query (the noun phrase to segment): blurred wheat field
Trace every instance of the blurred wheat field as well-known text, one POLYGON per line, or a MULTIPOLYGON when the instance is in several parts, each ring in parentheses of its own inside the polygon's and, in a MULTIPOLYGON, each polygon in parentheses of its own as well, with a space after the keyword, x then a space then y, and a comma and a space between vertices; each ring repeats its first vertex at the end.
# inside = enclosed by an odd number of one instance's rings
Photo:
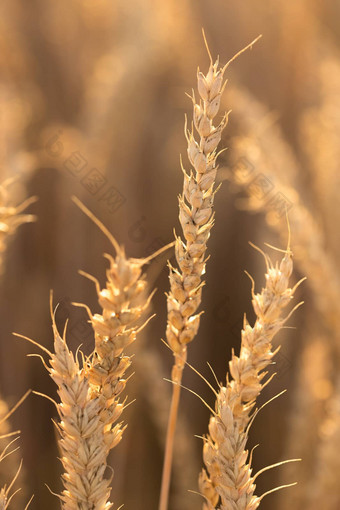
MULTIPOLYGON (((269 373, 278 373, 261 394, 260 405, 285 389, 289 391, 263 408, 250 430, 250 448, 259 443, 253 458, 254 471, 287 458, 302 458, 300 462, 269 471, 256 480, 259 494, 276 486, 297 481, 297 485, 264 498, 260 509, 338 509, 340 502, 338 445, 340 441, 340 307, 339 234, 340 164, 340 2, 327 0, 250 2, 139 0, 130 2, 101 0, 67 1, 33 0, 26 4, 15 0, 0 5, 0 45, 1 179, 18 178, 8 189, 12 206, 22 203, 26 197, 39 197, 25 212, 36 215, 38 221, 20 226, 4 252, 0 293, 1 343, 0 416, 30 388, 57 398, 56 389, 38 359, 25 357, 36 349, 11 334, 21 332, 52 350, 53 341, 48 304, 50 288, 59 307, 55 318, 60 331, 68 318, 68 344, 74 352, 80 344, 88 356, 94 339, 86 312, 71 303, 86 302, 94 313, 99 311, 93 285, 77 273, 80 269, 95 275, 104 284, 106 266, 102 254, 111 250, 108 240, 73 204, 70 196, 77 195, 107 227, 131 257, 145 257, 173 240, 173 229, 179 230, 177 197, 182 188, 179 154, 187 158, 183 122, 192 105, 189 98, 198 67, 206 69, 210 64, 200 29, 204 27, 212 54, 225 62, 260 33, 263 39, 228 68, 228 83, 222 101, 222 110, 232 111, 220 145, 229 149, 220 156, 217 182, 222 185, 215 197, 215 223, 210 240, 206 279, 201 308, 204 312, 196 341, 190 346, 189 362, 214 385, 208 362, 223 382, 233 347, 238 354, 244 313, 252 324, 255 317, 251 305, 251 284, 243 270, 252 274, 260 291, 265 268, 262 257, 247 243, 287 246, 287 209, 295 267, 294 280, 307 276, 307 281, 297 291, 297 300, 305 303, 278 335, 282 347, 269 373)), ((168 282, 167 253, 149 263, 146 276, 151 288, 157 287, 150 311, 156 314, 133 347, 133 373, 126 393, 133 402, 123 414, 128 427, 122 441, 109 458, 114 470, 112 494, 115 507, 155 508, 158 503, 168 410, 171 396, 171 355, 160 340, 165 337, 168 282)), ((33 492, 32 508, 60 508, 59 500, 44 486, 59 494, 61 469, 53 423, 56 413, 53 403, 32 393, 4 426, 6 431, 20 429, 20 450, 0 463, 1 486, 9 483, 23 457, 23 467, 16 485, 23 487, 9 508, 23 508, 33 492)), ((197 478, 202 465, 202 440, 196 437, 206 433, 210 412, 190 393, 182 390, 169 508, 193 509, 202 504, 197 492, 197 478)), ((185 369, 183 383, 214 406, 214 394, 192 370, 185 369)))

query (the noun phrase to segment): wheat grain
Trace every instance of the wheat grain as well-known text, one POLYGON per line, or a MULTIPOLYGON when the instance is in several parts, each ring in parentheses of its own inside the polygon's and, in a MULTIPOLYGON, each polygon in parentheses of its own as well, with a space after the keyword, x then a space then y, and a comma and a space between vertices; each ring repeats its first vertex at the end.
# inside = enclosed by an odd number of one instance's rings
POLYGON ((259 505, 262 497, 254 496, 256 475, 251 475, 251 464, 246 447, 248 432, 256 399, 269 380, 264 381, 266 374, 265 370, 278 350, 272 351, 272 340, 282 327, 292 312, 287 317, 283 317, 283 311, 291 301, 298 284, 291 288, 289 282, 293 269, 292 256, 289 247, 279 265, 273 265, 268 255, 264 255, 267 267, 265 288, 258 294, 254 294, 254 284, 252 291, 252 304, 257 318, 253 328, 245 318, 242 332, 240 356, 233 354, 229 366, 230 378, 228 375, 226 386, 221 386, 217 396, 215 410, 209 421, 209 433, 204 441, 203 454, 206 469, 201 472, 199 480, 199 488, 206 501, 203 506, 204 510, 219 508, 223 510, 255 510, 259 505))

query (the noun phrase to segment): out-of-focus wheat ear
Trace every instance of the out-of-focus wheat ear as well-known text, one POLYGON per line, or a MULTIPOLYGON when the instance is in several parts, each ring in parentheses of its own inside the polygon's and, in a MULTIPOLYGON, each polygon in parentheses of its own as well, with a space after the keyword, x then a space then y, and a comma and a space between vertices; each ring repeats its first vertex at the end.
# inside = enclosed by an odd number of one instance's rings
POLYGON ((1 401, 0 403, 0 407, 3 411, 0 421, 0 429, 1 433, 0 438, 2 446, 2 450, 0 454, 0 471, 1 475, 0 504, 0 509, 7 509, 12 499, 21 489, 17 489, 14 493, 10 494, 13 487, 20 473, 22 466, 22 462, 18 458, 18 454, 19 446, 15 446, 15 442, 19 439, 20 430, 10 431, 6 421, 18 408, 26 399, 31 392, 29 389, 23 396, 9 411, 5 402, 1 401), (4 477, 8 478, 9 473, 12 477, 12 480, 9 485, 2 485, 4 477), (13 439, 8 442, 8 437, 18 436, 13 439))
POLYGON ((159 510, 167 510, 168 502, 175 431, 179 403, 182 374, 187 357, 187 346, 195 337, 199 328, 200 314, 196 312, 201 302, 202 284, 202 276, 205 272, 207 244, 214 221, 213 206, 217 168, 218 147, 220 143, 223 131, 228 121, 228 114, 224 114, 220 122, 214 123, 220 108, 221 98, 226 84, 224 73, 231 62, 256 42, 259 37, 234 56, 224 67, 220 67, 219 60, 213 61, 203 32, 210 61, 208 72, 204 75, 198 68, 197 73, 197 83, 198 99, 192 93, 193 113, 192 124, 189 129, 185 118, 185 134, 187 141, 187 154, 191 167, 189 173, 181 166, 184 177, 183 190, 179 200, 179 219, 184 239, 176 235, 175 251, 177 268, 169 264, 170 291, 167 296, 167 322, 166 339, 174 354, 174 361, 171 378, 174 383, 169 418, 160 497, 159 510))
POLYGON ((4 258, 9 238, 14 234, 19 226, 25 223, 36 221, 36 215, 24 214, 22 213, 33 203, 37 201, 37 197, 31 197, 25 200, 16 206, 10 205, 14 202, 8 189, 13 180, 5 180, 0 186, 0 274, 3 270, 3 266, 4 258))
POLYGON ((320 315, 325 329, 328 333, 334 350, 335 370, 337 370, 340 358, 340 316, 338 312, 338 301, 340 293, 340 281, 336 260, 327 248, 324 232, 320 227, 315 212, 308 207, 303 188, 298 192, 295 188, 295 182, 303 172, 278 126, 271 125, 269 129, 259 129, 259 123, 268 120, 268 112, 248 93, 242 90, 231 90, 231 98, 235 104, 234 113, 244 134, 230 139, 230 156, 228 168, 221 169, 221 176, 231 182, 230 190, 237 192, 241 190, 246 191, 246 198, 237 201, 239 206, 254 212, 264 212, 267 223, 283 240, 286 235, 285 208, 292 211, 290 215, 290 223, 292 234, 292 247, 295 257, 295 265, 308 279, 307 284, 313 294, 313 300, 320 315), (273 187, 273 191, 265 200, 255 193, 251 183, 258 174, 256 169, 260 169, 267 180, 273 187))
POLYGON ((309 479, 306 483, 307 487, 305 494, 305 506, 311 510, 317 510, 321 508, 324 510, 338 510, 340 503, 340 495, 338 479, 338 474, 340 471, 340 458, 339 454, 340 442, 340 402, 339 398, 340 392, 340 377, 338 377, 332 397, 328 400, 324 419, 319 430, 319 434, 320 440, 314 460, 315 469, 309 479))
MULTIPOLYGON (((10 504, 11 501, 14 497, 20 490, 20 488, 16 490, 11 494, 10 494, 13 487, 18 477, 22 467, 22 461, 21 461, 18 469, 17 470, 15 475, 9 485, 10 486, 4 486, 0 491, 0 510, 4 510, 8 508, 10 504)), ((0 463, 8 454, 9 456, 12 452, 10 452, 6 454, 5 453, 4 457, 0 456, 0 463)), ((13 450, 13 453, 15 451, 17 450, 13 450)))
POLYGON ((264 496, 259 497, 255 496, 255 482, 257 475, 252 475, 251 460, 248 455, 247 444, 249 428, 256 415, 255 406, 256 400, 264 386, 269 382, 265 370, 272 361, 275 354, 272 345, 273 337, 278 333, 292 313, 299 305, 295 306, 289 314, 285 313, 285 309, 291 302, 299 282, 294 287, 289 283, 293 270, 292 253, 288 245, 280 262, 274 265, 269 256, 261 250, 266 263, 265 286, 259 294, 252 287, 252 302, 256 320, 252 328, 245 318, 241 339, 240 356, 233 354, 229 364, 226 386, 220 387, 215 406, 216 411, 209 420, 209 432, 204 440, 203 457, 205 468, 199 478, 199 489, 205 500, 203 510, 210 510, 215 508, 224 509, 255 510, 264 496))
MULTIPOLYGON (((281 495, 277 505, 277 510, 282 510, 308 507, 312 507, 315 501, 319 501, 319 508, 323 507, 315 493, 322 484, 318 479, 320 474, 318 457, 319 451, 326 437, 324 427, 326 423, 326 435, 332 428, 333 422, 333 413, 331 409, 334 402, 332 395, 333 390, 332 377, 332 357, 328 338, 322 329, 322 325, 313 310, 309 309, 305 313, 306 317, 304 321, 304 335, 306 339, 300 358, 297 362, 296 373, 294 384, 295 389, 290 406, 288 424, 288 431, 285 451, 287 456, 298 456, 304 459, 302 463, 292 465, 281 474, 280 479, 294 479, 299 481, 298 485, 293 490, 281 495), (315 494, 315 499, 306 503, 311 493, 315 494), (314 486, 313 491, 305 488, 314 486), (306 427, 309 422, 314 427, 306 427)), ((337 482, 333 476, 334 491, 337 492, 337 482)))

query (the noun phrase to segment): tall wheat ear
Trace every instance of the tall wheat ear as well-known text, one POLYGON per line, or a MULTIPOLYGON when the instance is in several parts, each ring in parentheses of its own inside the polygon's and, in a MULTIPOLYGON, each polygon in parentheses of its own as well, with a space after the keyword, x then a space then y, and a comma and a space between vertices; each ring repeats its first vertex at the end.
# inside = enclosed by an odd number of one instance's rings
MULTIPOLYGON (((0 510, 4 510, 8 508, 13 498, 21 489, 19 488, 11 494, 12 489, 19 476, 22 466, 22 461, 20 461, 19 465, 16 469, 15 473, 9 485, 6 484, 2 486, 2 481, 1 479, 0 492, 0 510)), ((15 431, 7 432, 0 435, 0 440, 6 439, 15 436, 3 449, 0 454, 0 464, 6 459, 15 457, 15 453, 19 450, 19 446, 15 447, 14 443, 19 439, 20 429, 15 431)), ((0 427, 2 428, 6 421, 26 399, 31 392, 29 389, 20 400, 8 411, 0 418, 0 427)), ((25 507, 25 510, 27 510, 33 498, 33 495, 25 507)), ((6 465, 7 471, 11 472, 11 470, 6 465)), ((6 403, 3 408, 8 409, 6 403)))
POLYGON ((110 486, 111 478, 105 478, 109 451, 119 443, 126 427, 118 421, 126 404, 126 399, 121 402, 119 398, 126 385, 125 373, 131 362, 131 357, 124 352, 126 347, 135 341, 137 335, 146 323, 141 326, 136 325, 142 314, 149 304, 152 295, 146 296, 146 280, 141 268, 159 254, 171 247, 174 243, 166 246, 147 258, 141 259, 126 258, 124 251, 106 228, 75 196, 74 201, 87 216, 96 223, 111 242, 116 252, 116 257, 107 255, 110 265, 107 274, 106 287, 101 291, 99 283, 95 278, 81 271, 83 275, 95 282, 102 314, 92 314, 88 306, 81 303, 73 303, 86 308, 95 334, 95 346, 91 355, 86 358, 79 349, 75 357, 66 344, 66 325, 62 337, 57 331, 51 297, 51 311, 54 340, 54 354, 29 338, 18 335, 43 349, 49 356, 49 367, 43 362, 51 377, 57 385, 60 403, 56 405, 60 419, 56 425, 61 437, 59 443, 62 454, 61 460, 65 471, 62 477, 65 489, 59 496, 64 510, 105 510, 111 508, 112 504, 109 500, 111 490, 110 486), (80 353, 81 363, 77 360, 80 353))
POLYGON ((255 294, 253 279, 252 283, 252 303, 257 320, 252 328, 245 317, 241 338, 241 348, 239 356, 232 354, 225 386, 221 386, 216 394, 216 404, 209 423, 209 434, 204 438, 203 455, 205 467, 199 476, 199 490, 205 499, 203 510, 211 510, 217 508, 221 510, 255 510, 265 495, 286 486, 278 487, 258 497, 254 493, 256 488, 255 480, 263 472, 281 464, 283 462, 264 468, 252 477, 251 460, 252 455, 246 448, 249 429, 257 413, 255 409, 256 400, 262 390, 273 377, 266 378, 266 369, 279 349, 273 350, 272 340, 292 314, 302 303, 297 304, 289 314, 284 317, 284 311, 294 297, 295 290, 303 280, 291 288, 290 279, 293 269, 292 254, 288 246, 280 263, 273 264, 269 256, 260 250, 265 259, 267 270, 265 276, 266 284, 261 293, 255 294))
POLYGON ((191 98, 193 103, 193 124, 189 130, 185 119, 185 134, 188 146, 187 151, 189 160, 192 167, 189 174, 182 168, 184 179, 182 194, 179 198, 179 218, 184 238, 176 237, 175 252, 178 269, 169 264, 170 289, 167 299, 167 320, 166 339, 174 355, 174 363, 171 376, 174 383, 169 417, 160 496, 159 510, 166 510, 168 505, 174 438, 179 404, 182 375, 187 357, 187 344, 193 340, 198 331, 201 313, 196 313, 200 304, 203 284, 202 277, 205 272, 207 243, 214 222, 213 207, 214 196, 216 192, 215 185, 217 169, 218 146, 221 140, 222 133, 228 121, 228 114, 224 114, 219 124, 215 127, 213 123, 219 111, 221 99, 226 83, 224 75, 228 67, 237 57, 256 43, 260 36, 235 55, 225 66, 220 67, 219 60, 213 61, 203 32, 205 42, 210 60, 209 70, 205 76, 198 68, 197 75, 197 86, 200 102, 196 102, 194 91, 191 98), (197 132, 198 140, 194 139, 197 132))

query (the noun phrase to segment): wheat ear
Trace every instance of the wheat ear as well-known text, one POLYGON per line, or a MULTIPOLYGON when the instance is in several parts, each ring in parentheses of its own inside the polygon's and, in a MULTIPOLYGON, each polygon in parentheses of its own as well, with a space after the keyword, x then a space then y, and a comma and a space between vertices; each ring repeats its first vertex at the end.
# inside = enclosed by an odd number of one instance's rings
MULTIPOLYGON (((11 490, 19 475, 22 467, 22 461, 20 461, 19 465, 16 469, 9 486, 5 485, 0 488, 0 510, 3 510, 7 509, 13 497, 21 490, 20 488, 10 495, 11 490)), ((14 454, 19 450, 19 446, 11 449, 14 444, 19 438, 20 430, 8 432, 6 429, 0 436, 0 440, 5 439, 17 435, 17 436, 8 443, 2 450, 0 454, 0 463, 1 467, 4 460, 9 458, 16 461, 16 457, 14 454)), ((0 400, 1 408, 5 410, 3 415, 0 419, 0 427, 5 429, 6 422, 10 417, 26 399, 31 392, 29 389, 20 400, 9 410, 6 403, 0 400)), ((6 472, 11 471, 12 466, 6 466, 6 472)), ((25 508, 25 510, 29 506, 31 499, 25 508)))
POLYGON ((309 510, 317 510, 321 508, 324 510, 338 510, 340 503, 340 494, 338 480, 338 475, 340 468, 339 445, 340 447, 340 403, 339 396, 340 390, 339 385, 340 381, 338 377, 335 383, 334 391, 332 397, 328 400, 325 415, 319 431, 319 441, 316 456, 313 460, 314 467, 314 471, 306 483, 307 490, 304 502, 309 510))
POLYGON ((127 258, 123 248, 119 246, 112 236, 93 214, 78 200, 74 197, 74 201, 101 229, 108 236, 116 251, 116 256, 105 255, 109 261, 110 266, 106 273, 107 280, 105 288, 101 289, 98 281, 91 275, 81 272, 85 276, 95 282, 99 304, 102 309, 102 314, 93 314, 86 306, 95 334, 95 348, 93 353, 87 361, 85 369, 86 376, 89 382, 91 397, 97 399, 100 407, 100 420, 104 427, 105 440, 110 449, 117 445, 121 439, 125 427, 120 423, 114 425, 119 418, 124 408, 124 402, 120 402, 119 397, 126 385, 125 373, 131 363, 131 357, 125 354, 126 347, 134 342, 139 331, 143 328, 147 321, 141 326, 137 325, 139 320, 149 304, 152 295, 146 298, 146 290, 147 282, 141 269, 148 259, 135 259, 127 258))
POLYGON ((265 288, 258 294, 254 294, 254 284, 252 291, 252 304, 257 318, 254 327, 251 327, 245 318, 242 333, 240 356, 233 354, 229 366, 230 376, 227 376, 226 386, 221 386, 217 396, 215 412, 210 418, 208 434, 204 441, 203 456, 206 469, 202 471, 199 480, 199 488, 205 499, 203 510, 218 508, 222 510, 255 510, 264 496, 258 497, 254 495, 256 475, 251 477, 251 469, 246 444, 256 399, 269 380, 264 381, 266 374, 265 370, 278 350, 273 352, 272 340, 290 316, 292 312, 285 317, 283 315, 284 310, 291 301, 300 282, 292 288, 289 283, 293 268, 292 254, 289 247, 279 265, 273 265, 268 255, 264 255, 267 267, 265 288))
POLYGON ((176 237, 175 252, 178 270, 169 263, 170 290, 167 299, 167 321, 166 338, 174 354, 174 363, 172 371, 173 391, 167 433, 161 490, 159 510, 167 510, 174 438, 180 395, 180 386, 187 353, 187 344, 193 340, 199 328, 200 314, 196 313, 201 301, 202 285, 202 276, 205 271, 207 243, 214 220, 213 213, 213 206, 217 168, 216 162, 218 154, 217 149, 224 129, 228 120, 228 114, 224 114, 219 124, 215 127, 213 123, 219 111, 221 98, 225 86, 224 73, 231 62, 255 43, 259 37, 232 58, 224 67, 220 67, 218 58, 214 64, 207 45, 210 60, 210 66, 206 75, 197 70, 197 86, 200 99, 196 102, 194 91, 191 98, 193 103, 193 126, 189 130, 185 121, 185 133, 188 145, 187 152, 192 168, 188 174, 182 166, 184 178, 182 194, 179 198, 179 218, 184 238, 176 237), (195 129, 200 140, 195 139, 195 129))
POLYGON ((43 348, 49 355, 50 367, 47 367, 51 377, 58 387, 60 402, 57 407, 60 420, 57 426, 60 436, 59 444, 62 454, 61 461, 65 470, 62 477, 65 490, 59 495, 63 510, 106 510, 112 507, 112 503, 108 501, 110 493, 110 479, 103 478, 107 467, 106 460, 109 450, 100 421, 100 412, 101 408, 99 398, 92 398, 89 382, 86 377, 85 372, 80 366, 78 360, 69 349, 66 342, 66 327, 62 338, 57 329, 53 311, 51 310, 54 339, 54 353, 50 353, 47 349, 43 348))
POLYGON ((20 204, 14 207, 15 206, 10 205, 10 200, 8 188, 13 181, 13 179, 8 179, 1 183, 0 188, 0 273, 2 270, 3 260, 7 245, 9 236, 15 233, 15 232, 19 226, 25 223, 36 221, 36 216, 29 214, 22 214, 23 212, 28 206, 37 201, 37 197, 31 197, 25 200, 20 204))

